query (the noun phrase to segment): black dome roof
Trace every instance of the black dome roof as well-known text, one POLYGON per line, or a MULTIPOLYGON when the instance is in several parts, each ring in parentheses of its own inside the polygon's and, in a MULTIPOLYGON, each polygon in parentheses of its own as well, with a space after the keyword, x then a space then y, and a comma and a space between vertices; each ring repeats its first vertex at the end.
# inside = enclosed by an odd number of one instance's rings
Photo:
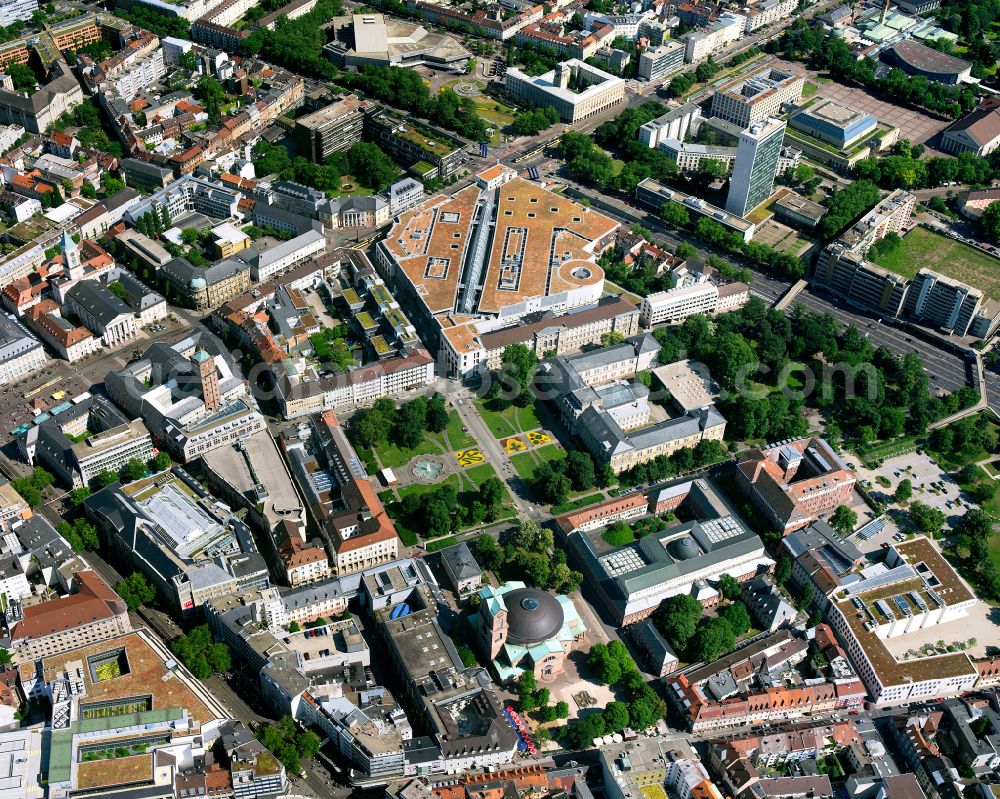
POLYGON ((507 640, 512 643, 525 645, 538 643, 555 636, 563 625, 564 613, 561 605, 554 597, 543 591, 532 588, 520 588, 505 593, 503 597, 508 614, 508 631, 507 640))
POLYGON ((698 556, 700 552, 699 548, 688 535, 671 542, 667 547, 669 554, 678 560, 686 560, 698 556))

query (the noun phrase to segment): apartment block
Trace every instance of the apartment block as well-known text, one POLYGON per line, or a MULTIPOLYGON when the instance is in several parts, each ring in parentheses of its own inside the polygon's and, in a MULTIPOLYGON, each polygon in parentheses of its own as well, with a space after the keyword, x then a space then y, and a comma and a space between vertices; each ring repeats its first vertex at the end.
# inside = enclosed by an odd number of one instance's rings
POLYGON ((297 119, 295 125, 295 137, 299 148, 298 152, 313 161, 321 162, 332 153, 348 149, 361 139, 364 125, 364 115, 374 110, 370 104, 353 95, 349 95, 317 111, 297 119))
POLYGON ((33 14, 39 10, 39 5, 38 0, 4 0, 0 5, 0 26, 5 27, 9 27, 18 21, 26 22, 30 20, 33 14))
POLYGON ((769 65, 764 65, 720 87, 712 97, 711 115, 745 128, 779 114, 784 104, 797 102, 801 99, 804 79, 791 72, 769 65))
POLYGON ((671 40, 665 44, 643 51, 639 58, 638 69, 638 75, 641 80, 652 81, 664 79, 677 72, 684 67, 685 44, 681 41, 671 40))
POLYGON ((920 270, 911 281, 903 308, 904 314, 915 320, 927 322, 946 331, 950 331, 960 336, 967 335, 985 299, 982 292, 959 281, 924 268, 920 270))

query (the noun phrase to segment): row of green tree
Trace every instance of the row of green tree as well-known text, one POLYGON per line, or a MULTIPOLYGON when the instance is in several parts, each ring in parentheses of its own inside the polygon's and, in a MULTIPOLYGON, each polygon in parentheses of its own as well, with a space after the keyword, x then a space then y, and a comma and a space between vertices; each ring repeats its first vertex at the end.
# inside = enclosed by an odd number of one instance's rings
POLYGON ((253 161, 256 173, 262 176, 274 174, 285 180, 291 180, 324 192, 335 192, 341 187, 343 176, 350 175, 361 185, 379 191, 384 189, 398 177, 400 170, 392 160, 378 145, 368 142, 356 142, 348 151, 331 154, 319 165, 302 156, 291 157, 287 149, 279 144, 272 144, 262 137, 255 146, 253 152, 253 161))
POLYGON ((146 29, 162 37, 168 36, 177 38, 190 39, 190 24, 188 20, 181 16, 170 15, 147 6, 136 4, 128 9, 116 9, 116 14, 123 17, 138 26, 146 29))
POLYGON ((314 757, 318 753, 322 742, 318 735, 310 730, 300 730, 291 716, 285 715, 277 723, 261 725, 256 732, 256 736, 262 745, 274 755, 291 774, 299 774, 302 770, 301 759, 314 757))
POLYGON ((797 306, 789 316, 766 308, 758 298, 753 298, 740 310, 711 320, 702 316, 690 317, 682 325, 653 331, 661 346, 660 361, 667 363, 686 357, 705 363, 726 392, 719 405, 734 438, 758 438, 769 440, 802 434, 804 405, 815 408, 827 415, 827 437, 836 442, 846 430, 861 444, 909 433, 922 434, 930 422, 947 415, 951 408, 967 407, 977 399, 974 391, 961 390, 943 398, 931 398, 927 374, 918 355, 910 352, 900 358, 884 347, 875 348, 854 326, 842 328, 833 315, 813 313, 797 306), (814 376, 816 382, 798 394, 775 396, 774 388, 787 388, 796 375, 814 376))
POLYGON ((282 15, 273 30, 258 27, 242 44, 246 52, 260 55, 265 59, 280 65, 295 73, 323 80, 332 80, 338 75, 337 69, 324 55, 322 49, 326 42, 323 26, 332 18, 342 14, 342 3, 338 0, 319 0, 311 11, 292 20, 282 15))
POLYGON ((855 165, 853 174, 857 179, 871 181, 886 189, 900 188, 913 189, 944 186, 954 182, 970 185, 985 185, 1000 176, 1000 155, 993 153, 984 159, 970 152, 962 153, 955 157, 923 157, 923 145, 912 146, 908 140, 902 140, 893 147, 888 156, 864 159, 855 165))
POLYGON ((372 448, 390 442, 402 449, 414 449, 419 445, 425 433, 440 433, 447 428, 449 417, 444 396, 436 392, 431 398, 418 397, 398 407, 394 399, 387 397, 380 398, 374 402, 371 408, 360 410, 351 420, 349 434, 354 442, 366 448, 372 448))
POLYGON ((181 635, 170 642, 170 649, 194 676, 200 679, 206 679, 212 675, 228 672, 232 665, 231 653, 227 645, 220 642, 213 642, 212 634, 206 623, 193 628, 190 632, 181 635))
POLYGON ((569 593, 578 589, 582 582, 582 574, 567 567, 565 549, 555 547, 552 531, 538 526, 533 520, 524 520, 500 542, 487 534, 477 538, 473 547, 474 553, 481 566, 509 579, 523 580, 537 588, 553 590, 560 593, 569 593))
POLYGON ((650 482, 658 482, 718 463, 727 457, 727 447, 725 443, 710 439, 703 439, 694 447, 683 447, 669 456, 661 454, 647 463, 638 464, 630 469, 617 475, 619 483, 624 486, 641 485, 650 482))
POLYGON ((544 106, 524 111, 517 114, 511 128, 516 134, 524 136, 536 135, 559 122, 558 112, 551 106, 544 106))
POLYGON ((553 505, 558 505, 565 502, 570 491, 584 491, 594 488, 599 482, 603 487, 614 483, 614 475, 609 466, 603 468, 599 476, 592 456, 588 452, 577 450, 569 450, 565 458, 544 462, 536 467, 530 482, 537 496, 547 503, 553 505))
POLYGON ((340 81, 351 89, 360 89, 369 97, 427 119, 433 123, 474 141, 485 139, 487 125, 478 115, 475 103, 469 98, 461 97, 447 87, 433 95, 419 73, 412 70, 378 66, 365 68, 359 71, 342 75, 340 81))

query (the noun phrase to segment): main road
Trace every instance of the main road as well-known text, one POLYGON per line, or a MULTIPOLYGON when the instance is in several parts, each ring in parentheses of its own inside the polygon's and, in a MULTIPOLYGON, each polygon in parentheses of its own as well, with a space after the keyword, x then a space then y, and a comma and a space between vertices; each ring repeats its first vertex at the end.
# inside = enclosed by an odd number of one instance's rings
MULTIPOLYGON (((798 305, 819 313, 829 313, 844 325, 853 325, 863 332, 875 347, 883 346, 899 357, 913 351, 921 357, 930 382, 932 393, 952 392, 966 385, 977 385, 971 362, 950 350, 889 325, 882 324, 877 319, 820 295, 810 287, 799 293, 785 312, 789 312, 798 305)), ((757 269, 682 233, 668 228, 655 216, 632 206, 617 197, 599 194, 588 188, 570 181, 567 193, 587 200, 608 215, 625 225, 642 224, 675 248, 682 242, 696 247, 704 254, 715 254, 730 261, 735 260, 752 273, 751 293, 772 305, 791 288, 792 282, 764 274, 757 269)), ((988 403, 995 410, 1000 410, 1000 374, 987 372, 988 403)))

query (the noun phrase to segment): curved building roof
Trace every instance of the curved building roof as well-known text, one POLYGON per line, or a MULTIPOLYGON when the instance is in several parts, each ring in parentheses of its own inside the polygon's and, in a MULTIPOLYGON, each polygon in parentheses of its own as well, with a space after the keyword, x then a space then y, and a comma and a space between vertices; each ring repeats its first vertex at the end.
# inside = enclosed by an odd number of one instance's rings
POLYGON ((883 60, 890 65, 899 67, 911 74, 920 74, 937 81, 952 84, 959 82, 962 78, 970 74, 972 64, 965 60, 939 51, 910 39, 904 39, 887 50, 883 55, 883 60))
POLYGON ((517 644, 533 644, 553 638, 559 633, 564 621, 564 613, 561 605, 555 597, 538 589, 525 587, 512 590, 502 596, 508 613, 508 641, 517 644))

